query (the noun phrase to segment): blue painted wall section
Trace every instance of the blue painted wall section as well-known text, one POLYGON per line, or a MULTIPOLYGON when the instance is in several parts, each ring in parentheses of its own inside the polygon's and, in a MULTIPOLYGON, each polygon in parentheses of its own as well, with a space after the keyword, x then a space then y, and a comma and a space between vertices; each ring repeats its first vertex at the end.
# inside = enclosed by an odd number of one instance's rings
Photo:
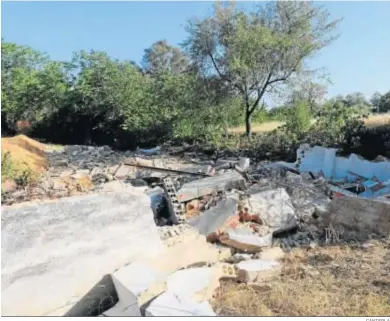
POLYGON ((322 175, 325 179, 334 183, 354 183, 360 181, 360 184, 364 186, 366 190, 358 195, 364 197, 371 198, 390 194, 390 161, 373 162, 360 158, 357 154, 352 154, 348 157, 342 157, 336 156, 337 149, 333 148, 326 148, 318 146, 312 147, 304 143, 297 151, 297 161, 294 163, 278 162, 278 164, 300 171, 301 173, 308 172, 322 175))

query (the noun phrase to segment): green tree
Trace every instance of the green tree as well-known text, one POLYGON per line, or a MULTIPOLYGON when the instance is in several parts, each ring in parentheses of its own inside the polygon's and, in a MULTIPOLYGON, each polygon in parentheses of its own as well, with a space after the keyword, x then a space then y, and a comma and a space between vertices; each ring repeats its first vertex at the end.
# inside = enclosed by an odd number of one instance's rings
POLYGON ((88 52, 83 51, 74 55, 72 64, 75 71, 73 88, 69 103, 71 106, 70 112, 74 113, 83 120, 84 136, 87 143, 91 141, 91 136, 94 131, 98 131, 111 137, 115 138, 121 130, 136 130, 148 125, 148 109, 144 107, 149 105, 145 93, 149 86, 148 78, 144 77, 130 61, 121 62, 110 58, 106 53, 94 51, 88 52))
POLYGON ((5 124, 14 130, 17 121, 21 120, 29 122, 33 128, 61 106, 70 85, 68 80, 66 67, 64 63, 50 61, 45 55, 25 46, 19 46, 13 43, 3 42, 2 45, 2 116, 5 124))
POLYGON ((390 112, 390 91, 388 91, 388 92, 382 95, 381 94, 377 92, 372 96, 371 101, 372 104, 375 112, 379 113, 383 113, 390 112))
POLYGON ((315 131, 311 136, 311 138, 315 144, 319 144, 325 146, 338 146, 341 144, 345 143, 346 138, 349 137, 360 130, 364 124, 359 113, 342 102, 338 100, 330 100, 324 104, 316 116, 315 131))
POLYGON ((287 133, 294 142, 302 138, 303 135, 309 130, 311 123, 311 115, 307 101, 302 100, 300 101, 295 101, 294 104, 287 108, 285 116, 285 125, 282 126, 283 131, 287 133))
POLYGON ((178 75, 188 70, 189 68, 189 61, 181 51, 179 48, 169 45, 166 40, 160 40, 155 43, 149 48, 145 50, 142 63, 144 70, 151 75, 155 75, 159 73, 166 72, 172 73, 178 75))
POLYGON ((339 20, 329 21, 327 10, 307 2, 272 2, 260 7, 254 12, 248 13, 238 9, 232 2, 226 6, 219 4, 215 5, 214 15, 198 21, 190 21, 187 27, 189 37, 183 44, 193 61, 208 74, 216 73, 222 81, 228 84, 242 97, 245 107, 245 119, 247 136, 251 134, 251 117, 265 94, 272 90, 273 86, 283 83, 293 75, 299 73, 303 68, 305 60, 332 42, 335 38, 332 33, 339 20))
POLYGON ((289 97, 288 96, 287 104, 292 104, 294 105, 304 101, 307 105, 307 106, 310 113, 313 114, 319 109, 321 105, 324 101, 324 98, 327 92, 326 86, 320 83, 316 83, 309 80, 310 81, 305 81, 293 89, 289 97))

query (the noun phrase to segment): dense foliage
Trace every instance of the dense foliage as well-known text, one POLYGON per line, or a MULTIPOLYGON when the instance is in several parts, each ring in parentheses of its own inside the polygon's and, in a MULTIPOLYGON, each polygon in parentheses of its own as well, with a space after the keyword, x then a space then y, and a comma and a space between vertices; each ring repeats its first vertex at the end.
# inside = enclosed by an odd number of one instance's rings
MULTIPOLYGON (((216 5, 213 15, 200 21, 191 21, 188 25, 188 37, 183 44, 184 51, 162 40, 145 50, 141 66, 132 61, 118 61, 101 51, 75 52, 70 62, 55 61, 31 48, 2 40, 2 111, 2 135, 23 132, 55 143, 70 144, 107 144, 117 148, 129 148, 157 144, 169 140, 181 140, 196 141, 221 146, 228 135, 228 128, 245 124, 247 135, 251 132, 250 119, 257 123, 271 120, 283 120, 285 124, 274 136, 276 145, 290 142, 289 149, 311 136, 312 140, 327 145, 338 145, 353 141, 350 134, 361 128, 361 116, 370 113, 390 112, 390 91, 382 95, 377 92, 369 101, 359 92, 325 101, 326 85, 305 78, 304 61, 333 41, 338 20, 330 20, 326 9, 309 2, 270 2, 249 13, 239 10, 233 5, 216 5), (284 101, 276 108, 268 108, 263 98, 279 94, 284 101), (292 76, 297 86, 291 89, 288 83, 292 76)), ((272 148, 272 135, 268 142, 272 148)))

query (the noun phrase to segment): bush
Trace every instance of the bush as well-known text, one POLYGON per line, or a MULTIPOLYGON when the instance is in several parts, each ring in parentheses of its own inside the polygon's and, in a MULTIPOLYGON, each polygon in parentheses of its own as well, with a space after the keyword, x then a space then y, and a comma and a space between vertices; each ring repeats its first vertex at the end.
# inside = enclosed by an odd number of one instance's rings
POLYGON ((1 162, 1 175, 2 183, 8 179, 14 180, 17 185, 24 187, 32 183, 37 178, 35 174, 31 169, 16 162, 12 158, 10 152, 5 152, 7 153, 2 153, 1 162))

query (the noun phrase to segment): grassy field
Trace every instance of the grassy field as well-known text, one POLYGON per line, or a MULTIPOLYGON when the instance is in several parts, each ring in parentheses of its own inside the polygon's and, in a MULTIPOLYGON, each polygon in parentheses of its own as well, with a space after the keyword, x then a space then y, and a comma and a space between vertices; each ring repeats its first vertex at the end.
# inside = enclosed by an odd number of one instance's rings
POLYGON ((262 286, 253 286, 248 284, 225 281, 218 290, 213 306, 218 315, 227 316, 368 316, 390 315, 390 281, 388 277, 390 273, 390 239, 386 242, 371 243, 371 247, 364 249, 360 246, 339 245, 326 247, 319 247, 311 250, 297 249, 288 254, 284 260, 282 274, 262 286))
MULTIPOLYGON (((390 113, 386 113, 388 114, 371 115, 366 119, 364 120, 365 124, 368 128, 373 128, 381 126, 390 125, 390 113)), ((280 121, 270 121, 259 124, 253 124, 252 131, 258 133, 271 131, 277 128, 284 123, 280 121)), ((245 133, 245 126, 240 126, 233 128, 229 129, 229 133, 245 133)))

